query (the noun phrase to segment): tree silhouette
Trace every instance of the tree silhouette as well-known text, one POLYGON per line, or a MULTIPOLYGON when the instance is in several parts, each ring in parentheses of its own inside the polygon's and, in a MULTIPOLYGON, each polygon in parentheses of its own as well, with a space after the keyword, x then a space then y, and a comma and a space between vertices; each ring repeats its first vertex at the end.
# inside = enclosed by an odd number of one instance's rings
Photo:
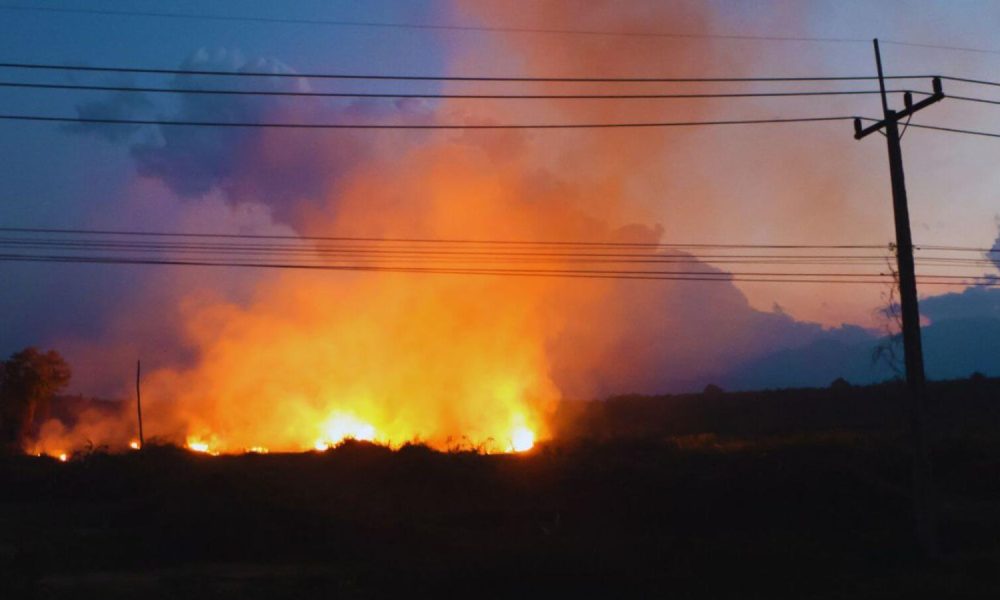
POLYGON ((899 274, 894 264, 894 258, 899 250, 894 242, 889 247, 891 255, 886 261, 888 271, 891 275, 892 281, 887 291, 881 294, 885 305, 875 311, 881 320, 884 337, 874 346, 872 354, 872 364, 884 363, 892 372, 897 379, 905 379, 902 351, 902 319, 901 306, 897 298, 899 286, 899 274))
POLYGON ((61 355, 54 351, 42 352, 33 347, 27 347, 0 364, 0 442, 5 450, 16 452, 21 450, 25 441, 37 419, 47 414, 49 402, 54 394, 65 388, 71 377, 71 370, 61 355))

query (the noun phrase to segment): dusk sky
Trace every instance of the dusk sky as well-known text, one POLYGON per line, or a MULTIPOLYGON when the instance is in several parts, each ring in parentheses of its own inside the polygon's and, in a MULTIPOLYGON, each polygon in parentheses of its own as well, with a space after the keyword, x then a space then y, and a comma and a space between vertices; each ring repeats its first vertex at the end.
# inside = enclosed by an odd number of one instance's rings
MULTIPOLYGON (((851 121, 745 126, 604 130, 426 131, 283 131, 0 121, 3 185, 0 189, 0 226, 13 227, 263 234, 734 244, 880 245, 894 240, 885 139, 854 140, 851 121)), ((0 354, 33 345, 62 351, 75 369, 71 391, 115 397, 126 393, 136 358, 149 365, 155 394, 175 390, 184 415, 198 411, 186 390, 198 386, 223 398, 259 388, 287 392, 282 381, 232 383, 237 370, 306 368, 366 394, 392 394, 427 373, 427 384, 473 393, 484 378, 514 396, 596 397, 613 393, 685 391, 714 382, 731 388, 825 385, 839 376, 868 382, 892 373, 871 361, 871 350, 884 333, 888 285, 662 282, 527 282, 511 278, 329 273, 279 273, 249 269, 0 262, 0 354), (344 368, 344 355, 383 356, 390 374, 359 364, 344 368), (297 348, 296 360, 279 365, 263 348, 297 348), (428 361, 479 374, 466 379, 435 373, 428 361), (430 338, 455 340, 454 355, 425 347, 430 338), (497 376, 490 361, 507 364, 497 376)), ((1000 8, 995 2, 387 2, 89 2, 90 9, 370 23, 366 26, 20 10, 0 10, 0 58, 9 63, 353 74, 592 77, 871 76, 875 69, 870 38, 880 37, 887 74, 936 74, 998 81, 1000 8), (481 28, 688 33, 692 38, 486 31, 481 28), (724 39, 735 34, 838 39, 826 42, 724 39), (479 30, 381 27, 371 23, 459 25, 479 30), (892 42, 968 47, 991 52, 960 51, 892 42)), ((117 92, 2 89, 2 113, 142 119, 371 123, 539 123, 713 120, 829 116, 881 116, 876 95, 608 102, 267 98, 117 92)), ((902 140, 915 244, 992 248, 997 241, 1000 212, 999 140, 912 128, 902 140)), ((186 79, 176 76, 4 69, 0 81, 287 90, 448 92, 795 91, 876 89, 873 81, 631 87, 504 83, 186 79)), ((1000 376, 998 289, 922 286, 930 377, 964 377, 977 370, 1000 376), (945 322, 970 319, 978 326, 948 329, 945 322)), ((1000 133, 1000 106, 947 99, 920 112, 914 123, 1000 133)), ((945 81, 945 93, 1000 100, 999 89, 945 81)), ((933 273, 998 275, 986 262, 933 273)), ((929 79, 889 84, 930 92, 929 79)), ((50 1, 37 7, 76 8, 76 3, 50 1)))

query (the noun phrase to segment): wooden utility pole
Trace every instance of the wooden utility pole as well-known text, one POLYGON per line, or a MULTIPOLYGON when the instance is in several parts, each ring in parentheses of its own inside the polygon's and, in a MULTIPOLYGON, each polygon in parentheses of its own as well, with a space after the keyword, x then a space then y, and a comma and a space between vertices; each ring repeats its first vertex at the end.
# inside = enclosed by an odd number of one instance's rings
POLYGON ((914 513, 918 538, 926 556, 935 556, 937 552, 935 515, 927 447, 925 406, 926 388, 912 242, 898 123, 920 110, 944 98, 940 78, 933 78, 933 93, 914 105, 911 93, 906 92, 904 99, 905 108, 898 112, 889 108, 878 41, 874 39, 874 47, 884 118, 864 129, 860 119, 854 120, 855 138, 860 139, 883 128, 887 140, 895 227, 899 292, 902 317, 902 330, 907 389, 909 393, 911 425, 914 448, 912 477, 914 513))
POLYGON ((136 385, 137 407, 139 441, 139 449, 141 450, 144 446, 144 439, 142 418, 141 401, 140 379, 141 369, 141 360, 137 360, 136 373, 136 385))

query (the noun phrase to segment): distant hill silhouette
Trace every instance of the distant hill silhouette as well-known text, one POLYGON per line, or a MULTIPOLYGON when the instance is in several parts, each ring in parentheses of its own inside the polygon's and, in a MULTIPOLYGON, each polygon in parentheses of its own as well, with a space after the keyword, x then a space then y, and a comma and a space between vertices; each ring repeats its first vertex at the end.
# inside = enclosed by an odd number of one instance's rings
MULTIPOLYGON (((872 360, 877 345, 886 345, 887 340, 855 327, 835 329, 801 347, 785 349, 745 363, 714 379, 726 389, 745 390, 774 388, 826 386, 838 376, 856 384, 870 384, 894 378, 896 374, 885 360, 872 360)), ((976 371, 993 377, 1000 375, 1000 289, 972 288, 960 294, 949 294, 924 300, 920 310, 932 323, 922 329, 926 368, 930 379, 954 379, 967 377, 976 371)), ((899 347, 899 361, 903 360, 899 347)))

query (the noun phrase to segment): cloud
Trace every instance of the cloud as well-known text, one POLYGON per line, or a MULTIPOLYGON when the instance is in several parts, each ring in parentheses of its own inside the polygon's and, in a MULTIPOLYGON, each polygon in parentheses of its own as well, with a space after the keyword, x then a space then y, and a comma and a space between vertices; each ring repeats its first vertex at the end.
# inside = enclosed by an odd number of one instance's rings
MULTIPOLYGON (((80 103, 76 107, 77 116, 86 119, 134 119, 149 118, 153 116, 154 104, 146 93, 117 91, 108 93, 103 99, 80 103)), ((141 129, 141 125, 112 125, 96 123, 71 123, 63 126, 64 130, 72 133, 92 135, 110 142, 125 142, 141 129)), ((134 81, 128 78, 115 78, 107 81, 105 85, 128 87, 134 86, 134 81)))
MULTIPOLYGON (((823 331, 807 344, 767 353, 761 357, 744 361, 718 378, 724 385, 734 389, 756 389, 772 387, 810 387, 827 385, 838 376, 858 384, 872 383, 893 378, 896 373, 882 361, 872 360, 876 347, 890 342, 886 337, 877 337, 869 331, 854 327, 823 331)), ((933 379, 965 378, 975 371, 994 376, 1000 375, 1000 288, 972 287, 961 292, 947 294, 921 300, 921 311, 930 318, 931 324, 922 328, 925 364, 928 376, 933 379)))
MULTIPOLYGON (((784 313, 759 311, 749 305, 744 295, 732 283, 684 282, 616 282, 591 311, 600 315, 604 325, 599 326, 588 320, 577 321, 560 332, 552 348, 555 378, 561 389, 570 397, 599 397, 622 392, 655 393, 698 390, 735 365, 753 360, 780 349, 799 348, 830 334, 818 324, 798 321, 784 313)), ((572 314, 590 314, 578 306, 584 299, 561 298, 558 306, 572 314)), ((691 269, 714 271, 707 265, 695 263, 691 269)))
MULTIPOLYGON (((233 204, 258 203, 269 206, 277 220, 298 225, 301 211, 325 202, 327 192, 353 167, 371 159, 374 154, 393 150, 392 146, 380 143, 380 135, 367 132, 155 125, 148 127, 151 134, 130 144, 130 151, 140 175, 160 180, 181 198, 198 199, 217 189, 233 204)), ((166 120, 199 122, 294 123, 403 123, 430 116, 429 107, 419 100, 330 99, 301 97, 223 95, 184 93, 159 96, 155 105, 148 95, 116 92, 101 100, 77 105, 77 112, 84 117, 115 118, 151 117, 166 120)), ((202 48, 180 64, 179 69, 270 73, 283 76, 218 78, 175 75, 169 86, 178 91, 215 88, 236 91, 302 92, 312 90, 309 80, 291 76, 295 71, 278 59, 260 57, 246 60, 238 51, 224 49, 212 52, 202 48)), ((72 125, 70 131, 93 134, 115 142, 132 141, 140 126, 72 125)))
POLYGON ((966 318, 1000 319, 1000 289, 981 286, 973 286, 959 293, 952 293, 926 298, 920 301, 920 307, 921 313, 933 322, 966 318))

